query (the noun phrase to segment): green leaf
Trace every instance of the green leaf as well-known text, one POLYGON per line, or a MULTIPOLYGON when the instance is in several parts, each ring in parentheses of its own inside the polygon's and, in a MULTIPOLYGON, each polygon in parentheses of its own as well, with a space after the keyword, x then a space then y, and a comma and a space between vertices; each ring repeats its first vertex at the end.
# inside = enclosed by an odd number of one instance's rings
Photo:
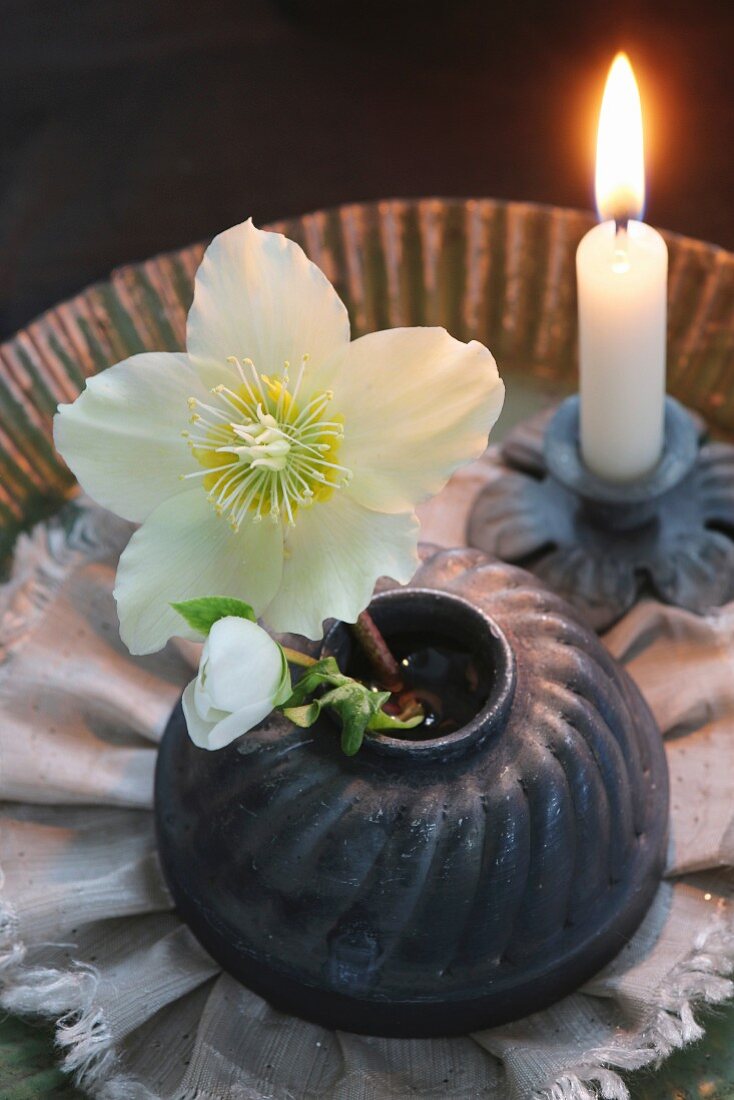
POLYGON ((410 729, 414 728, 424 721, 424 714, 418 714, 406 720, 400 720, 380 710, 371 719, 368 725, 368 729, 375 730, 406 729, 410 729))
POLYGON ((343 720, 343 724, 341 738, 341 748, 345 755, 349 756, 356 755, 363 743, 366 726, 362 720, 362 716, 353 712, 343 720))
POLYGON ((390 697, 388 692, 374 693, 358 682, 351 680, 336 687, 322 697, 320 701, 322 708, 327 706, 336 711, 342 722, 341 747, 346 755, 355 755, 361 746, 368 723, 374 712, 374 705, 380 706, 390 697))
POLYGON ((256 616, 251 606, 243 601, 231 597, 213 596, 198 598, 171 604, 174 610, 181 615, 191 628, 204 636, 208 634, 215 622, 228 616, 239 617, 255 622, 256 616))
POLYGON ((283 708, 284 715, 300 727, 305 728, 312 726, 323 710, 328 707, 337 713, 342 722, 341 746, 346 755, 353 755, 360 750, 366 729, 380 730, 407 729, 417 726, 423 719, 422 714, 403 721, 384 713, 383 707, 390 697, 390 693, 376 691, 342 673, 333 657, 321 660, 306 669, 283 708), (308 702, 309 697, 320 688, 329 688, 324 693, 308 702))
POLYGON ((289 709, 302 705, 311 694, 320 687, 327 686, 335 686, 345 682, 354 682, 341 673, 334 657, 329 657, 321 660, 306 669, 294 687, 292 694, 285 704, 289 709))
POLYGON ((320 704, 318 700, 314 700, 309 704, 303 706, 293 707, 285 707, 282 712, 286 718, 287 718, 300 728, 308 728, 313 725, 319 715, 321 708, 320 704))

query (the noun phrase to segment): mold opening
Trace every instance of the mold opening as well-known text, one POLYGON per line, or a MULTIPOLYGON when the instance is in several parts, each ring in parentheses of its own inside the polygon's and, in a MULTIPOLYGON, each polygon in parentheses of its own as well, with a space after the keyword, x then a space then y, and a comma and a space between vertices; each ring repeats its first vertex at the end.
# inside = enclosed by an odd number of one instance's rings
MULTIPOLYGON (((471 724, 501 690, 507 676, 508 662, 505 647, 485 617, 464 601, 440 592, 407 589, 403 592, 391 592, 375 599, 368 609, 401 668, 405 691, 415 696, 425 710, 426 720, 414 729, 390 731, 390 738, 414 743, 435 741, 450 737, 471 724)), ((344 624, 339 624, 327 639, 327 647, 347 674, 360 679, 378 689, 367 659, 344 624)), ((399 713, 405 700, 398 693, 384 706, 389 713, 399 713)))

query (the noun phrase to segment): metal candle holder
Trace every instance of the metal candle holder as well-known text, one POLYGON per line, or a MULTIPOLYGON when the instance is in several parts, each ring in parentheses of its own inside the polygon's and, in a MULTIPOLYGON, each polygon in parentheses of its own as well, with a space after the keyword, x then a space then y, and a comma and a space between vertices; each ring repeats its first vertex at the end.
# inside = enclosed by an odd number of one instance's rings
POLYGON ((501 448, 501 472, 479 495, 468 522, 468 544, 531 570, 578 608, 598 631, 608 628, 645 593, 699 614, 734 598, 734 445, 704 442, 704 423, 672 398, 666 398, 664 452, 654 471, 632 483, 612 484, 592 474, 582 462, 579 444, 579 399, 575 395, 550 412, 523 423, 513 430, 501 448))

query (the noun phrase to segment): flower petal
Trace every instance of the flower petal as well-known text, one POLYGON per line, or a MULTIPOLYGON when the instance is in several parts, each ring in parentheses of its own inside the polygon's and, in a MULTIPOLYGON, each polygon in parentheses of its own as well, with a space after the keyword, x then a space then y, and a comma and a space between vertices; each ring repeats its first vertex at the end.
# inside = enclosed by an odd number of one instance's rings
POLYGON ((283 656, 281 648, 267 632, 255 622, 228 615, 214 623, 205 646, 205 653, 208 658, 206 691, 215 708, 232 712, 255 703, 266 701, 272 709, 281 684, 283 672, 283 656))
POLYGON ((345 436, 338 460, 354 473, 349 492, 364 506, 394 513, 413 509, 416 504, 439 491, 454 471, 481 454, 504 403, 504 388, 491 353, 478 342, 462 343, 440 328, 412 328, 377 332, 353 341, 325 381, 334 391, 333 410, 344 418, 345 436))
POLYGON ((180 475, 199 468, 181 434, 188 422, 187 397, 207 398, 207 392, 187 355, 175 353, 144 353, 120 362, 88 380, 86 387, 74 403, 60 406, 54 422, 54 435, 57 448, 83 487, 96 501, 128 520, 141 523, 163 500, 192 488, 190 483, 180 480, 180 475))
POLYGON ((190 355, 201 362, 225 362, 228 357, 251 358, 260 373, 280 373, 286 360, 296 370, 305 354, 315 361, 323 361, 349 341, 349 321, 346 308, 322 271, 307 258, 300 246, 281 235, 257 230, 250 220, 219 234, 209 246, 196 275, 194 297, 187 323, 187 348, 190 355))
POLYGON ((220 715, 210 707, 205 717, 202 712, 202 703, 198 676, 196 679, 189 682, 182 695, 182 707, 188 731, 192 741, 199 747, 208 748, 208 734, 219 719, 220 715))
POLYGON ((263 619, 274 631, 297 633, 313 639, 321 637, 323 619, 333 617, 352 623, 369 602, 377 579, 385 574, 402 583, 409 581, 418 565, 417 550, 418 522, 413 514, 382 514, 363 508, 346 490, 339 490, 329 501, 318 503, 298 513, 295 526, 286 535, 286 555, 281 586, 272 602, 263 613, 263 619))
POLYGON ((182 704, 189 734, 192 740, 197 747, 209 750, 216 750, 224 747, 260 723, 273 709, 270 701, 262 701, 231 714, 213 711, 212 715, 221 714, 216 721, 210 722, 201 718, 197 712, 193 697, 194 682, 192 680, 183 693, 182 704))
POLYGON ((132 537, 120 560, 115 589, 122 640, 133 654, 142 654, 159 650, 173 635, 194 639, 199 637, 172 608, 170 603, 206 595, 221 595, 241 598, 252 605, 257 614, 270 601, 280 582, 283 556, 281 529, 270 522, 244 523, 237 535, 233 532, 224 518, 217 517, 203 490, 195 489, 162 503, 132 537))
POLYGON ((209 694, 205 687, 207 659, 205 649, 202 651, 198 675, 193 684, 192 700, 198 715, 202 720, 209 723, 213 720, 211 717, 216 708, 214 708, 209 694))

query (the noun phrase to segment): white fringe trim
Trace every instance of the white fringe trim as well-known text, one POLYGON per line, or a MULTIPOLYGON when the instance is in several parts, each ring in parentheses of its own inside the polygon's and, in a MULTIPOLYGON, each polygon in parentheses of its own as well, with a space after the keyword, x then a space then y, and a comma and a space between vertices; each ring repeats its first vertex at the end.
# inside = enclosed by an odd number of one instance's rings
POLYGON ((120 1072, 119 1060, 101 1010, 93 1006, 100 977, 94 967, 79 962, 67 970, 41 967, 25 966, 26 947, 18 937, 18 917, 12 905, 3 901, 0 905, 0 1006, 11 1013, 56 1020, 55 1041, 61 1052, 60 1068, 72 1076, 76 1084, 92 1093, 101 1100, 159 1100, 150 1091, 120 1072))
MULTIPOLYGON (((121 1070, 121 1063, 103 1013, 94 1003, 100 976, 95 967, 77 962, 68 970, 29 966, 25 966, 26 948, 18 937, 18 918, 13 906, 3 900, 0 904, 0 1007, 17 1015, 34 1016, 55 1021, 55 1042, 61 1053, 60 1068, 71 1076, 76 1084, 98 1100, 162 1100, 144 1085, 121 1070)), ((207 1091, 187 1089, 178 1093, 175 1100, 222 1100, 207 1091)), ((243 1087, 240 1100, 265 1100, 256 1090, 243 1087)))
POLYGON ((734 969, 734 928, 718 922, 696 938, 692 953, 672 970, 657 995, 657 1005, 648 1024, 640 1035, 635 1035, 633 1043, 626 1045, 622 1035, 616 1047, 589 1051, 590 1059, 582 1065, 567 1068, 550 1086, 535 1093, 535 1100, 630 1100, 629 1090, 615 1069, 631 1071, 646 1065, 659 1064, 673 1052, 699 1040, 705 1031, 695 1019, 694 1010, 705 1005, 719 1004, 734 995, 734 982, 728 977, 734 969))

